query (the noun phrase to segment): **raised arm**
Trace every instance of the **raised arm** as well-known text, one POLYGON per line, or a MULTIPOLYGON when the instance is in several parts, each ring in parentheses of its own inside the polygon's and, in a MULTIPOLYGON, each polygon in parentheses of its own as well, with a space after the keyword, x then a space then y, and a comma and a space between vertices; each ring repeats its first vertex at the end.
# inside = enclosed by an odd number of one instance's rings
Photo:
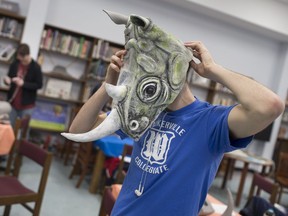
POLYGON ((196 72, 201 76, 222 84, 231 90, 234 94, 239 102, 239 105, 235 106, 231 111, 228 118, 228 123, 231 135, 234 138, 241 138, 253 135, 262 130, 277 118, 284 110, 284 104, 278 96, 270 90, 257 82, 247 77, 229 70, 215 63, 206 47, 200 42, 194 41, 184 43, 186 46, 192 48, 194 57, 198 59, 201 63, 197 63, 192 60, 191 65, 196 72))
POLYGON ((117 82, 120 70, 123 63, 121 59, 124 54, 125 56, 126 50, 121 50, 111 57, 111 62, 107 70, 107 74, 104 82, 101 86, 88 100, 82 107, 76 116, 71 125, 69 129, 69 133, 81 133, 86 132, 90 130, 98 125, 106 118, 106 114, 100 114, 101 110, 108 101, 109 100, 109 96, 106 91, 104 86, 105 82, 115 85, 117 82))

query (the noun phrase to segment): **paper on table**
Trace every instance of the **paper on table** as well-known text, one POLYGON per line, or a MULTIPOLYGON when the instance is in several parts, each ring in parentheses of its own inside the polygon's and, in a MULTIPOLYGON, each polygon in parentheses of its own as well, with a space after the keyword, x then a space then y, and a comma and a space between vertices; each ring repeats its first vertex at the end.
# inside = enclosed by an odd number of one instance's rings
POLYGON ((240 157, 247 157, 248 156, 247 153, 243 152, 245 151, 240 150, 236 150, 232 152, 229 153, 235 155, 236 155, 240 157))
MULTIPOLYGON (((227 207, 227 205, 219 204, 217 204, 211 203, 212 206, 215 211, 215 213, 222 214, 224 213, 227 207)), ((235 216, 237 215, 233 212, 233 214, 231 215, 235 216)))

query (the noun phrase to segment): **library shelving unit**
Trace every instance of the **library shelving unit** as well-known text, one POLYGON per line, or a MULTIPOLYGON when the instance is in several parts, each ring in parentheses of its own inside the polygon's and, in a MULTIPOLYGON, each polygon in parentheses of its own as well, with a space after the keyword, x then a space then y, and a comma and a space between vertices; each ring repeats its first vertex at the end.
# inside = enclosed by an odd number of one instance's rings
POLYGON ((195 72, 189 71, 188 74, 187 80, 190 86, 191 88, 192 86, 192 92, 194 89, 198 89, 201 91, 205 91, 206 95, 204 99, 211 104, 218 105, 232 105, 236 103, 237 102, 235 97, 231 91, 227 88, 224 86, 220 84, 205 78, 201 77, 195 72))
MULTIPOLYGON (((55 26, 49 24, 45 24, 43 30, 39 47, 38 57, 37 61, 41 66, 43 73, 43 85, 42 89, 38 91, 38 97, 36 105, 36 112, 38 111, 37 104, 41 103, 48 106, 61 106, 66 114, 65 126, 58 127, 48 126, 42 124, 43 128, 32 120, 31 128, 46 129, 52 131, 61 131, 66 130, 71 121, 71 116, 75 116, 74 110, 78 110, 87 100, 90 96, 101 84, 105 80, 106 70, 110 61, 111 56, 117 51, 124 48, 123 45, 115 43, 99 38, 83 34, 82 33, 55 26)), ((109 109, 109 103, 106 107, 109 109)))
POLYGON ((25 17, 19 15, 5 10, 0 9, 0 99, 4 101, 6 97, 6 93, 8 89, 4 84, 3 78, 7 75, 9 67, 15 55, 16 49, 20 42, 22 37, 23 30, 25 23, 25 17))

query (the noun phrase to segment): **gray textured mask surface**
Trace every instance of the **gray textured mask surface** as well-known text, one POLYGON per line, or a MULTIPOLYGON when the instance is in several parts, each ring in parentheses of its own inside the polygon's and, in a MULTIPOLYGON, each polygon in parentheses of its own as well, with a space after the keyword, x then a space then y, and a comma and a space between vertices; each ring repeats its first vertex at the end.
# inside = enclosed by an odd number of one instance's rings
POLYGON ((128 53, 124 56, 123 63, 117 85, 115 86, 108 84, 105 85, 107 93, 113 98, 113 108, 110 115, 108 116, 109 120, 103 122, 100 130, 96 128, 89 132, 82 134, 63 134, 66 138, 78 141, 88 141, 98 139, 121 128, 123 132, 135 139, 139 139, 163 110, 174 101, 184 85, 189 64, 192 59, 192 53, 178 40, 158 27, 149 19, 136 15, 125 16, 114 12, 105 11, 116 24, 124 24, 126 28, 124 32, 125 36, 125 48, 128 53))

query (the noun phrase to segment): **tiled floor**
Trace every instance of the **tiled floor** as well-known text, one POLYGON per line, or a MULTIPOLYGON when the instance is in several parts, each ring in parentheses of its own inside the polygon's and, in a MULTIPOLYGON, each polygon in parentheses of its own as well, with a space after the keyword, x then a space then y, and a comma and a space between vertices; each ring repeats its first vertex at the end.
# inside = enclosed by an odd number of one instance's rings
MULTIPOLYGON (((47 185, 46 191, 41 210, 41 216, 87 216, 98 215, 99 208, 101 199, 101 195, 96 195, 88 193, 88 180, 84 181, 79 189, 74 188, 77 180, 77 175, 73 180, 69 180, 68 177, 72 167, 63 165, 63 161, 56 157, 54 157, 47 185)), ((25 159, 22 168, 21 180, 28 185, 36 189, 39 176, 35 174, 40 169, 31 162, 25 159)), ((227 202, 226 192, 220 188, 222 181, 222 177, 218 176, 214 181, 209 193, 211 194, 223 202, 227 202)), ((240 172, 234 172, 232 181, 229 181, 227 185, 231 190, 235 198, 239 182, 240 172)), ((12 207, 11 216, 30 216, 30 213, 20 205, 16 205, 12 207)), ((240 207, 236 208, 238 210, 244 206, 250 187, 252 178, 252 174, 249 174, 245 185, 243 197, 240 207)), ((284 194, 282 201, 282 204, 288 206, 288 195, 284 194)), ((0 207, 0 215, 3 215, 3 207, 0 207)))

